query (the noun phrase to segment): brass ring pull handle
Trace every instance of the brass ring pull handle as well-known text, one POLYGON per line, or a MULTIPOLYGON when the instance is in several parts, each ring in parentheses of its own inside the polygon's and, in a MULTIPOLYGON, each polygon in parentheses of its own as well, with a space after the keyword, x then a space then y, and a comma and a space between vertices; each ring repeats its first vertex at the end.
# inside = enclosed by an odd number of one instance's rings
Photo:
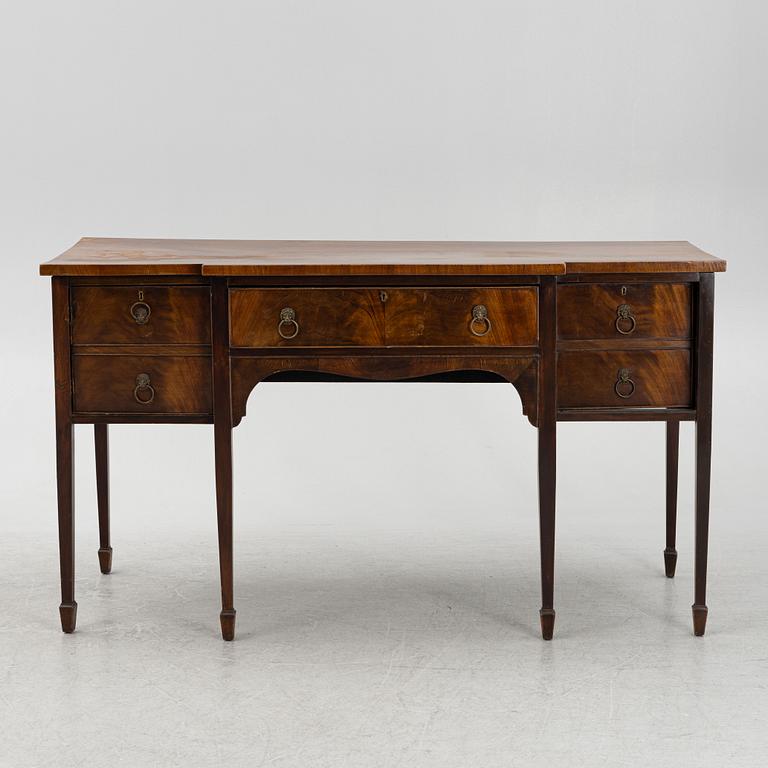
POLYGON ((129 311, 134 321, 139 325, 143 325, 147 323, 151 314, 151 307, 145 302, 140 300, 132 304, 129 311))
POLYGON ((154 400, 155 396, 155 391, 150 382, 150 376, 145 373, 141 373, 136 378, 136 385, 134 389, 134 397, 137 402, 143 405, 151 404, 154 400))
POLYGON ((469 328, 472 334, 478 337, 482 337, 487 335, 491 331, 492 325, 488 315, 488 309, 483 305, 477 305, 472 308, 472 318, 470 322, 469 328))
POLYGON ((615 323, 616 330, 623 335, 629 335, 636 329, 636 319, 632 313, 630 306, 627 304, 620 304, 617 309, 617 315, 615 323))
POLYGON ((614 390, 617 396, 623 399, 628 399, 633 395, 636 389, 635 383, 631 378, 631 371, 627 368, 623 368, 619 370, 617 380, 614 386, 614 390))
POLYGON ((296 313, 292 308, 286 307, 281 310, 280 315, 280 320, 277 329, 279 334, 282 338, 287 340, 295 338, 298 334, 300 329, 298 322, 296 320, 296 313))

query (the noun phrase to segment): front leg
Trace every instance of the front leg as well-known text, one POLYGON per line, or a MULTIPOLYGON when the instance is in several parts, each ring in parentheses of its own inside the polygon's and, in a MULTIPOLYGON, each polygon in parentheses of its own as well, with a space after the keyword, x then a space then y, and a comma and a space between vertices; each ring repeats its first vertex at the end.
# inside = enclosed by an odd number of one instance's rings
POLYGON ((59 608, 62 631, 69 634, 75 630, 77 609, 74 580, 75 566, 74 491, 74 429, 71 416, 72 387, 71 382, 69 286, 67 279, 53 277, 52 284, 56 437, 56 458, 61 601, 59 608))
POLYGON ((56 427, 58 518, 61 592, 61 603, 59 608, 62 631, 66 633, 73 633, 76 625, 77 605, 75 598, 75 586, 74 582, 75 564, 74 494, 73 452, 74 448, 74 432, 73 425, 67 421, 61 421, 56 427))
POLYGON ((233 601, 233 530, 232 427, 231 378, 229 348, 229 325, 228 284, 226 279, 218 279, 213 281, 212 292, 213 385, 214 403, 214 427, 217 513, 222 607, 220 615, 222 638, 229 641, 234 639, 236 614, 233 601))
POLYGON ((712 393, 714 289, 714 274, 700 274, 698 296, 696 399, 696 480, 695 503, 695 598, 692 607, 694 635, 704 636, 708 613, 706 602, 707 563, 710 501, 712 393))
POLYGON ((556 283, 553 277, 542 278, 540 289, 540 354, 538 364, 537 422, 538 426, 538 469, 542 606, 540 612, 541 633, 544 640, 552 640, 555 618, 553 603, 554 577, 556 483, 556 429, 557 407, 556 334, 556 283))
POLYGON ((232 460, 232 430, 217 423, 214 428, 215 436, 216 488, 219 553, 222 608, 220 618, 222 636, 224 640, 234 640, 236 613, 233 602, 233 524, 232 520, 233 504, 232 460))
POLYGON ((556 430, 554 422, 545 425, 540 422, 538 429, 538 464, 540 535, 541 579, 542 605, 540 612, 541 631, 544 640, 551 640, 553 636, 555 613, 553 605, 554 576, 556 472, 556 430))

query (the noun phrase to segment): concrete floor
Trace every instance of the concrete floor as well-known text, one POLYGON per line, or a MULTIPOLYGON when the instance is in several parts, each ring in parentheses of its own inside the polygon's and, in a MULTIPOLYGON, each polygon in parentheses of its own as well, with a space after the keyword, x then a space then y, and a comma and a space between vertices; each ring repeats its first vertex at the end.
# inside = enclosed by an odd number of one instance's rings
POLYGON ((599 526, 582 525, 564 539, 558 556, 556 637, 551 644, 539 640, 537 555, 534 532, 382 530, 377 532, 301 526, 247 533, 237 538, 237 641, 225 644, 218 636, 216 539, 207 533, 133 532, 115 543, 114 574, 100 576, 92 534, 78 541, 78 632, 68 637, 58 631, 54 538, 16 536, 5 544, 0 627, 0 766, 11 768, 55 766, 439 766, 443 768, 475 766, 762 766, 768 742, 766 607, 748 588, 753 576, 765 580, 766 562, 757 539, 713 544, 708 636, 692 637, 690 613, 692 586, 690 552, 682 551, 675 581, 663 577, 660 531, 641 525, 619 544, 599 526))
MULTIPOLYGON (((211 428, 110 428, 114 573, 98 573, 92 429, 77 430, 77 632, 67 637, 60 632, 51 420, 44 414, 28 428, 24 408, 1 403, 11 439, 0 463, 0 607, 0 768, 266 766, 285 768, 487 768, 672 767, 763 768, 768 746, 768 605, 766 601, 768 513, 759 480, 764 474, 764 454, 758 444, 744 448, 744 436, 763 434, 738 409, 750 393, 724 400, 715 445, 707 637, 692 637, 693 428, 682 425, 678 576, 673 582, 664 578, 664 429, 660 424, 560 424, 554 642, 541 641, 536 498, 536 433, 519 414, 519 401, 504 386, 264 385, 235 434, 235 582, 237 640, 224 644, 218 631, 219 600, 211 428)), ((41 392, 29 395, 44 400, 49 380, 40 375, 41 392)))

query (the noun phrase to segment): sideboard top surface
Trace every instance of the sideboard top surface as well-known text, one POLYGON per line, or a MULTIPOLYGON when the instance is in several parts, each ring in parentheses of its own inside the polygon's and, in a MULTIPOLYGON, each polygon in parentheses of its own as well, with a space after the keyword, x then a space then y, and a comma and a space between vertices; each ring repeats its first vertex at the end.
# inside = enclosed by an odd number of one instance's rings
POLYGON ((606 273, 676 273, 725 271, 726 263, 685 241, 578 242, 342 241, 84 238, 59 256, 40 265, 40 274, 58 276, 198 275, 247 277, 251 276, 448 275, 548 275, 606 273))

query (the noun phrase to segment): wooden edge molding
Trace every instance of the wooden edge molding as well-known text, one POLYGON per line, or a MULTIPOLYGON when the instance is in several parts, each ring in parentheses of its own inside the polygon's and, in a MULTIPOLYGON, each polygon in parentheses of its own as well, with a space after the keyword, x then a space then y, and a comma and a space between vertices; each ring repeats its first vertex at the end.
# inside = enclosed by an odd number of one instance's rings
POLYGON ((41 275, 78 276, 142 275, 243 276, 403 275, 560 275, 608 272, 660 274, 674 272, 724 272, 727 263, 685 241, 539 242, 479 241, 390 241, 205 240, 150 238, 99 238, 85 237, 56 258, 40 266, 41 275))
POLYGON ((290 372, 314 374, 331 374, 342 379, 376 381, 401 381, 416 380, 447 373, 476 371, 492 374, 514 386, 520 396, 523 413, 532 425, 536 426, 537 359, 533 357, 434 356, 429 357, 346 357, 275 357, 231 358, 233 426, 237 426, 245 415, 248 398, 257 384, 273 376, 290 372))

